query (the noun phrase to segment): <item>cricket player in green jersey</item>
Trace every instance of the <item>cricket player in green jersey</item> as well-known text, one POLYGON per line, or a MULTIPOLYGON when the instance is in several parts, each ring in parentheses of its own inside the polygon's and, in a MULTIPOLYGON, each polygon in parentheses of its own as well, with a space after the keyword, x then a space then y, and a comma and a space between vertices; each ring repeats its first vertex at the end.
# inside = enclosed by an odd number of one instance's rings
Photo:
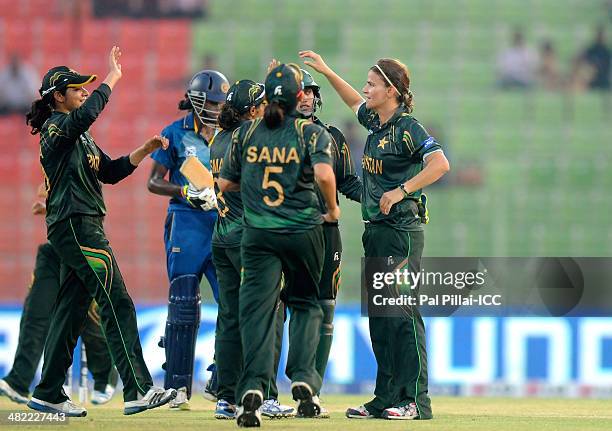
MULTIPOLYGON (((363 177, 362 214, 365 225, 363 244, 366 258, 385 257, 396 262, 406 262, 410 272, 419 272, 424 240, 424 224, 426 217, 421 189, 436 181, 449 170, 449 164, 440 146, 411 114, 413 107, 413 97, 410 87, 410 79, 407 67, 395 59, 382 59, 370 68, 363 91, 365 99, 330 68, 318 54, 312 51, 303 51, 298 54, 304 59, 306 64, 325 76, 346 104, 357 114, 358 120, 369 132, 362 159, 363 177)), ((407 315, 400 317, 369 317, 370 336, 378 367, 374 400, 356 408, 349 408, 346 413, 348 418, 432 419, 431 403, 428 393, 426 348, 424 323, 417 307, 408 307, 407 315)))
POLYGON ((320 280, 324 252, 323 221, 336 221, 340 211, 335 199, 335 180, 331 163, 331 138, 325 129, 307 120, 298 118, 295 108, 303 96, 301 72, 297 66, 283 64, 271 70, 266 79, 265 92, 268 103, 263 118, 246 122, 233 134, 231 146, 226 154, 219 181, 220 192, 240 190, 244 212, 241 256, 243 271, 239 299, 239 322, 242 341, 244 367, 236 393, 238 426, 260 426, 260 407, 263 402, 263 391, 274 374, 274 350, 268 347, 275 345, 277 308, 280 292, 280 279, 284 276, 285 299, 291 315, 289 328, 290 344, 286 371, 290 380, 293 398, 298 401, 298 414, 308 417, 318 416, 320 409, 317 394, 323 381, 315 369, 315 359, 322 318, 318 297, 318 284, 320 280), (322 216, 317 201, 315 180, 324 197, 328 213, 322 216))
MULTIPOLYGON (((46 242, 38 247, 31 285, 23 307, 19 330, 19 338, 12 368, 8 374, 0 380, 0 393, 15 402, 24 404, 29 401, 29 388, 36 373, 48 332, 51 313, 60 288, 60 260, 50 244, 46 242)), ((84 330, 81 334, 82 340, 87 349, 88 368, 94 379, 94 389, 91 399, 92 404, 104 404, 110 400, 115 390, 117 377, 107 345, 99 324, 99 317, 96 312, 97 304, 92 302, 84 330)), ((38 199, 31 208, 34 215, 46 215, 46 205, 38 199)), ((43 183, 38 191, 38 198, 47 199, 43 183)))
MULTIPOLYGON (((322 275, 319 286, 319 300, 323 313, 323 320, 316 358, 316 364, 317 372, 324 378, 333 338, 333 321, 337 295, 341 281, 341 267, 342 245, 338 222, 324 222, 323 227, 325 242, 325 252, 322 275)), ((361 179, 356 174, 349 147, 343 134, 337 127, 322 122, 315 114, 322 106, 322 99, 319 86, 308 71, 302 69, 304 94, 296 109, 302 116, 325 128, 331 136, 333 165, 336 181, 337 190, 348 198, 357 202, 361 202, 362 184, 361 179)), ((321 213, 327 212, 322 194, 317 192, 321 213)), ((322 406, 319 418, 328 418, 330 413, 322 406)))
POLYGON ((81 75, 65 66, 54 67, 45 74, 40 91, 41 98, 34 102, 26 118, 34 134, 40 133, 40 155, 48 196, 46 202, 47 237, 61 261, 61 286, 55 305, 45 346, 42 376, 28 405, 32 409, 71 416, 86 416, 87 410, 71 401, 62 389, 67 370, 72 362, 74 348, 92 299, 99 304, 102 325, 110 350, 124 386, 124 414, 135 414, 167 403, 176 396, 176 390, 154 387, 143 356, 139 338, 134 305, 127 291, 103 228, 103 219, 106 213, 102 192, 102 183, 115 184, 131 174, 145 157, 158 148, 166 148, 169 142, 164 138, 155 136, 128 155, 112 160, 95 144, 89 129, 108 102, 112 89, 122 76, 121 67, 118 61, 121 53, 118 47, 112 47, 108 59, 109 71, 103 83, 90 94, 83 86, 97 79, 95 75, 81 75))

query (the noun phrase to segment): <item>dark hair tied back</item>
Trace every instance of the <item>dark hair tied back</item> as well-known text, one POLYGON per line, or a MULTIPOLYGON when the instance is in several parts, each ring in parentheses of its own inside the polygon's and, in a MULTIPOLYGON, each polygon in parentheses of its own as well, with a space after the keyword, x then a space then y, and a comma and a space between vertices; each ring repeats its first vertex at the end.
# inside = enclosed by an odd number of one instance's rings
POLYGON ((42 127, 47 120, 51 116, 53 109, 53 94, 49 93, 42 98, 36 100, 32 103, 30 111, 26 115, 26 124, 32 128, 30 132, 33 135, 40 133, 42 127))
POLYGON ((241 120, 241 116, 235 108, 230 105, 231 104, 226 103, 221 110, 218 119, 219 124, 221 128, 225 130, 229 130, 236 126, 240 124, 241 120))
POLYGON ((178 102, 178 109, 182 111, 186 111, 194 109, 187 95, 185 95, 185 98, 178 102))
POLYGON ((264 120, 267 127, 271 129, 278 127, 284 119, 285 111, 283 107, 276 100, 267 105, 264 112, 264 120))

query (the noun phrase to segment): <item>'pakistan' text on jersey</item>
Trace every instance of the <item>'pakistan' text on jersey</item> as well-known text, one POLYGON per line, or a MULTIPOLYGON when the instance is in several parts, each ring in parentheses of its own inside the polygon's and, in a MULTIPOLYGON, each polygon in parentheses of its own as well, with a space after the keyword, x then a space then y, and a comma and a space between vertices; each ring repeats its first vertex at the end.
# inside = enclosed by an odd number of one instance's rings
MULTIPOLYGON (((240 192, 228 191, 224 193, 220 192, 218 186, 215 181, 215 191, 217 195, 218 215, 212 239, 213 245, 227 248, 240 246, 242 234, 242 225, 243 209, 242 200, 240 192)), ((211 146, 210 156, 211 162, 211 171, 215 179, 218 179, 223 166, 224 158, 228 148, 231 146, 232 134, 237 131, 238 127, 228 130, 223 130, 216 135, 211 146)))
POLYGON ((280 126, 274 129, 268 129, 260 118, 245 123, 234 133, 231 146, 225 157, 220 177, 240 183, 242 200, 244 208, 244 226, 290 233, 312 229, 323 222, 315 190, 313 166, 318 163, 332 164, 331 153, 331 138, 326 130, 308 120, 299 119, 287 114, 280 126))
MULTIPOLYGON (((313 122, 325 128, 331 136, 331 152, 333 163, 333 168, 336 179, 337 192, 339 192, 349 199, 357 202, 361 202, 361 198, 363 185, 361 180, 356 173, 350 152, 349 147, 343 134, 339 129, 331 125, 327 125, 323 123, 317 118, 313 116, 313 122)), ((327 209, 324 198, 317 186, 317 194, 319 202, 319 206, 322 213, 326 213, 327 209)), ((336 202, 339 203, 338 198, 336 192, 336 202)))
POLYGON ((86 100, 81 107, 69 113, 54 111, 42 127, 40 134, 40 161, 43 169, 48 196, 46 222, 50 226, 73 215, 105 216, 106 212, 102 191, 102 183, 115 184, 133 172, 135 168, 126 156, 113 160, 97 146, 88 130, 105 106, 111 94, 111 88, 102 83, 86 100))
POLYGON ((388 215, 381 214, 379 205, 382 195, 386 192, 394 189, 416 175, 422 170, 424 157, 429 154, 441 150, 441 146, 427 132, 419 122, 407 112, 407 108, 402 104, 387 122, 381 126, 378 115, 372 110, 367 109, 364 101, 357 111, 358 120, 369 132, 362 160, 363 180, 362 215, 364 222, 383 222, 402 230, 423 230, 417 212, 416 201, 420 198, 421 190, 413 191, 409 197, 393 205, 388 215))
MULTIPOLYGON (((151 157, 170 171, 170 182, 182 187, 189 184, 188 180, 180 173, 180 168, 187 157, 196 156, 210 171, 210 150, 209 145, 205 138, 195 131, 194 113, 189 113, 188 115, 170 124, 162 130, 161 135, 167 138, 169 142, 169 146, 167 150, 159 149, 152 153, 151 157)), ((186 200, 173 197, 170 200, 169 211, 173 210, 194 211, 202 211, 201 209, 192 207, 186 200)))

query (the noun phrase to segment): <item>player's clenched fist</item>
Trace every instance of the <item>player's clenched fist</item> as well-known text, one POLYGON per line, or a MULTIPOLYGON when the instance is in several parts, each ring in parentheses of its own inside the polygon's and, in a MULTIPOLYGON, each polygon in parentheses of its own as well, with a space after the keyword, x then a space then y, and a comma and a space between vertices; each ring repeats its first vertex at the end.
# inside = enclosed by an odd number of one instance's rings
POLYGON ((217 207, 217 202, 216 195, 213 188, 209 187, 202 190, 197 190, 194 186, 189 185, 183 187, 183 195, 189 204, 195 208, 199 208, 204 211, 208 211, 213 209, 217 207))

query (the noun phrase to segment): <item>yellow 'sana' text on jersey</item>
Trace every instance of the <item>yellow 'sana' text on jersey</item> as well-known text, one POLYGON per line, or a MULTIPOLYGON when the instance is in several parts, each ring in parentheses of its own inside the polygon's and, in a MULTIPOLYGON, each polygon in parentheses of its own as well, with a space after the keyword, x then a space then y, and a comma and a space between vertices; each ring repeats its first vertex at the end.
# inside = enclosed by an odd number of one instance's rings
POLYGON ((296 148, 289 148, 287 153, 287 148, 272 148, 272 152, 268 147, 265 146, 260 149, 254 146, 248 146, 246 161, 249 163, 274 163, 287 164, 294 162, 299 164, 300 162, 296 148))
POLYGON ((223 166, 223 158, 218 158, 220 159, 212 159, 210 160, 211 166, 212 175, 219 174, 223 166))

